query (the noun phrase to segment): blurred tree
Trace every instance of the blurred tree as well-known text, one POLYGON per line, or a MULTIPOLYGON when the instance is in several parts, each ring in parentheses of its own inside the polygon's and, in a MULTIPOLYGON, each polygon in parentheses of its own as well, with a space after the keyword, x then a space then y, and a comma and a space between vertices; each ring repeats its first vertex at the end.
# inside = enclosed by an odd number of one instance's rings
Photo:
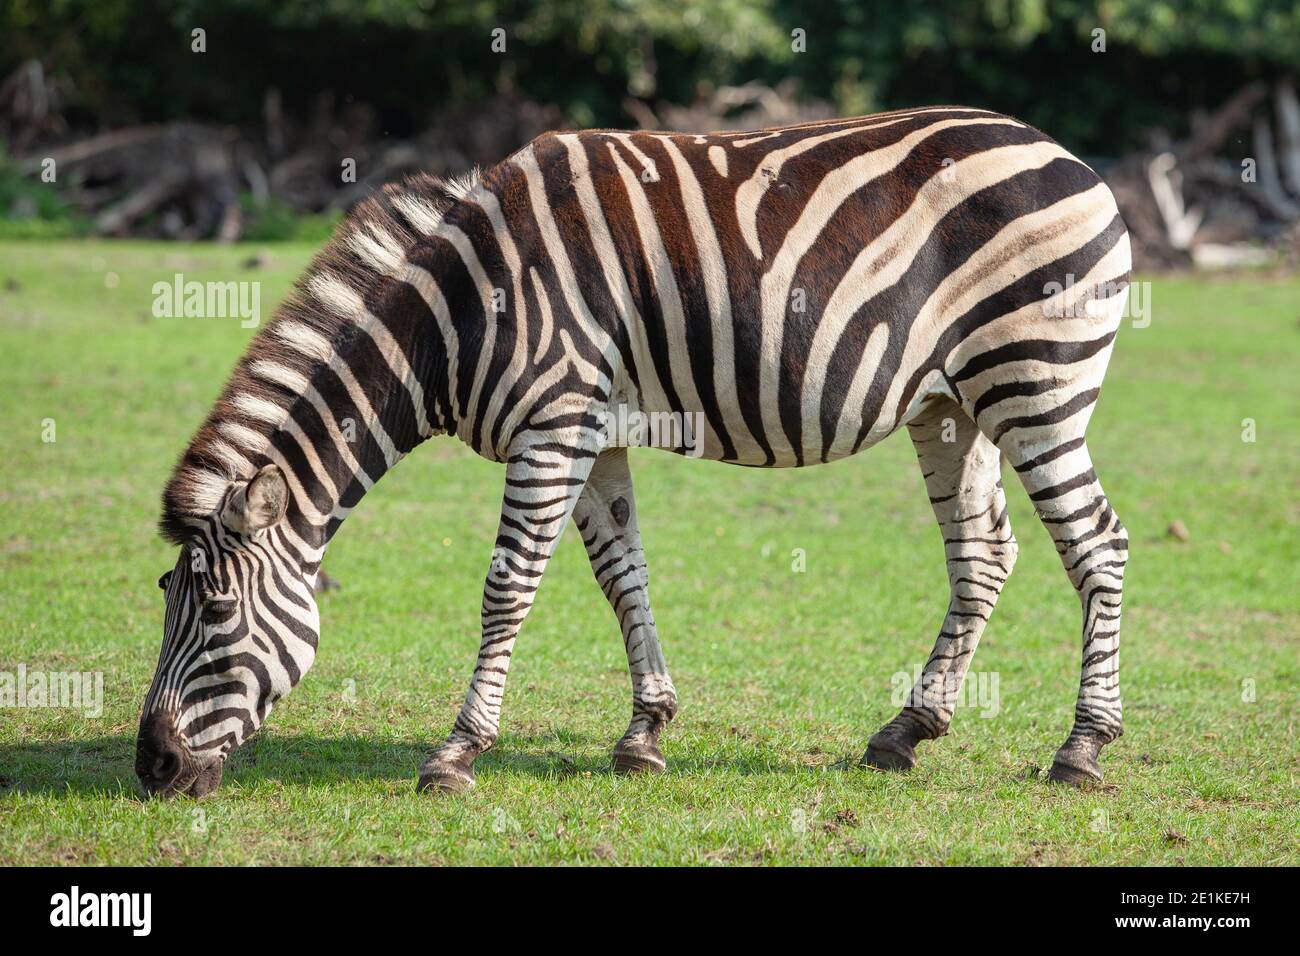
POLYGON ((371 103, 378 134, 407 135, 430 124, 444 111, 469 108, 504 90, 558 105, 574 125, 628 125, 627 99, 686 103, 708 88, 758 79, 771 84, 795 77, 804 95, 830 99, 846 115, 922 103, 957 102, 999 109, 1023 117, 1083 152, 1114 154, 1132 146, 1145 126, 1186 124, 1189 108, 1217 104, 1247 80, 1300 72, 1300 4, 1283 0, 938 0, 921 4, 879 0, 699 0, 681 5, 649 0, 0 0, 0 80, 33 56, 64 81, 68 121, 82 130, 185 117, 244 125, 260 122, 269 89, 278 89, 286 116, 308 123, 327 94, 332 109, 371 103), (191 52, 191 32, 206 30, 206 53, 191 52), (1093 52, 1094 30, 1105 30, 1106 52, 1093 52), (495 30, 503 30, 505 49, 494 49, 495 30))

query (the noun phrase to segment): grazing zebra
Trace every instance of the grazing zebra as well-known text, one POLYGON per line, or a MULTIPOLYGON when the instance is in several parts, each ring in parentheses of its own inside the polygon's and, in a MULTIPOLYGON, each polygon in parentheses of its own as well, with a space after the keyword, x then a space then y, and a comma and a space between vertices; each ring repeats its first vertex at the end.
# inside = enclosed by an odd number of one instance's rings
POLYGON ((846 457, 907 425, 945 545, 951 601, 935 646, 907 706, 871 738, 863 760, 881 769, 913 766, 917 742, 946 734, 962 678, 1017 554, 999 473, 1005 456, 1029 494, 1083 604, 1083 665, 1073 728, 1052 764, 1051 779, 1078 784, 1101 778, 1097 752, 1122 733, 1117 646, 1127 535, 1103 493, 1083 438, 1123 313, 1131 261, 1127 233, 1110 192, 1094 173, 1041 132, 1006 116, 972 108, 936 107, 743 133, 699 135, 605 131, 544 134, 485 174, 448 182, 421 175, 387 187, 352 213, 268 326, 259 332, 165 487, 161 530, 182 552, 168 575, 163 648, 141 721, 136 768, 148 792, 204 794, 219 784, 222 763, 312 665, 319 631, 313 588, 325 546, 368 489, 420 441, 451 433, 506 470, 498 536, 482 599, 482 648, 453 731, 421 768, 419 789, 458 791, 474 785, 473 760, 497 740, 504 684, 515 641, 561 533, 572 516, 622 632, 632 681, 632 722, 612 753, 616 771, 663 770, 658 737, 678 708, 651 610, 627 452, 606 442, 612 413, 697 416, 696 452, 714 460, 760 467, 804 466, 846 457))

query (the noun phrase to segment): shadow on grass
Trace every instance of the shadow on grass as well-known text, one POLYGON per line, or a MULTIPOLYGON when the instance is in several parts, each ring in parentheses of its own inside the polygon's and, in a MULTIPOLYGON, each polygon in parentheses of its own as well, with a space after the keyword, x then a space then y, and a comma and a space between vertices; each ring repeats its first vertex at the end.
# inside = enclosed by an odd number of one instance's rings
MULTIPOLYGON (((355 736, 333 737, 264 734, 252 738, 231 757, 224 772, 224 781, 249 786, 262 782, 301 784, 329 784, 360 780, 388 780, 415 784, 419 767, 431 750, 426 743, 387 741, 355 736)), ((17 793, 57 796, 116 796, 141 800, 134 772, 135 737, 123 735, 80 740, 33 741, 19 744, 0 744, 0 796, 17 793)), ((603 775, 612 773, 608 756, 587 756, 594 747, 612 747, 612 743, 569 733, 543 736, 503 736, 494 749, 477 759, 475 770, 557 779, 580 774, 603 775)), ((717 772, 750 775, 795 773, 809 769, 777 758, 772 753, 749 747, 713 756, 674 757, 669 746, 669 775, 717 772)))

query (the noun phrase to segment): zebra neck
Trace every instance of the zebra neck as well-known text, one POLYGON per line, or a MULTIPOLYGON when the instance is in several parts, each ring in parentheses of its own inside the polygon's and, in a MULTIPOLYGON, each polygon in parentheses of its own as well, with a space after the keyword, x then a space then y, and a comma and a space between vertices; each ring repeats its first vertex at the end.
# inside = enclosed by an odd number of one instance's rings
POLYGON ((178 462, 164 491, 159 527, 165 538, 181 546, 220 509, 234 484, 250 479, 267 462, 280 466, 289 485, 290 507, 284 530, 306 554, 318 554, 366 491, 415 445, 438 431, 456 431, 467 397, 456 388, 452 366, 482 331, 476 279, 459 266, 456 246, 436 237, 441 216, 468 186, 451 187, 433 178, 417 176, 385 189, 355 209, 316 258, 299 286, 255 337, 205 421, 178 462))
POLYGON ((314 549, 323 549, 370 488, 415 447, 432 435, 455 430, 455 422, 428 398, 446 377, 445 360, 418 327, 404 328, 402 317, 374 317, 370 335, 357 335, 314 375, 309 385, 291 407, 282 425, 268 438, 272 457, 286 472, 293 498, 288 520, 300 538, 314 549))

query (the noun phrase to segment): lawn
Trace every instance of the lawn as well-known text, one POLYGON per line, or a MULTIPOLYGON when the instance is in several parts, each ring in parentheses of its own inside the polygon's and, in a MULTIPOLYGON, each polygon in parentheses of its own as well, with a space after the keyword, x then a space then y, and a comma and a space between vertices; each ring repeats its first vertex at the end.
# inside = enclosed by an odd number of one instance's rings
POLYGON ((1104 751, 1105 786, 1083 793, 1047 785, 1044 772, 1071 721, 1080 657, 1078 602, 1013 473, 1005 476, 1021 555, 971 669, 984 694, 959 710, 948 738, 921 746, 917 770, 894 776, 855 766, 870 734, 895 713, 894 683, 925 660, 948 602, 942 549, 909 441, 899 434, 863 456, 823 467, 769 473, 634 451, 633 467, 658 624, 682 709, 662 741, 670 770, 659 778, 613 777, 608 752, 627 724, 631 699, 621 638, 574 532, 565 537, 515 651, 498 748, 478 759, 478 789, 460 797, 416 795, 416 771, 427 747, 445 737, 462 699, 478 642, 479 595, 496 527, 502 472, 448 438, 429 442, 376 487, 336 539, 324 565, 343 587, 321 597, 322 641, 316 667, 229 765, 220 791, 204 801, 142 802, 132 772, 135 725, 161 642, 162 596, 154 584, 176 555, 153 531, 160 488, 251 332, 234 319, 154 318, 152 284, 184 278, 259 281, 264 313, 309 260, 310 247, 222 248, 206 245, 33 241, 0 244, 0 670, 103 672, 103 712, 95 718, 69 709, 0 707, 0 865, 365 863, 1296 864, 1300 602, 1300 279, 1153 279, 1149 327, 1124 326, 1089 437, 1098 473, 1131 535, 1123 650, 1126 736, 1104 751))

